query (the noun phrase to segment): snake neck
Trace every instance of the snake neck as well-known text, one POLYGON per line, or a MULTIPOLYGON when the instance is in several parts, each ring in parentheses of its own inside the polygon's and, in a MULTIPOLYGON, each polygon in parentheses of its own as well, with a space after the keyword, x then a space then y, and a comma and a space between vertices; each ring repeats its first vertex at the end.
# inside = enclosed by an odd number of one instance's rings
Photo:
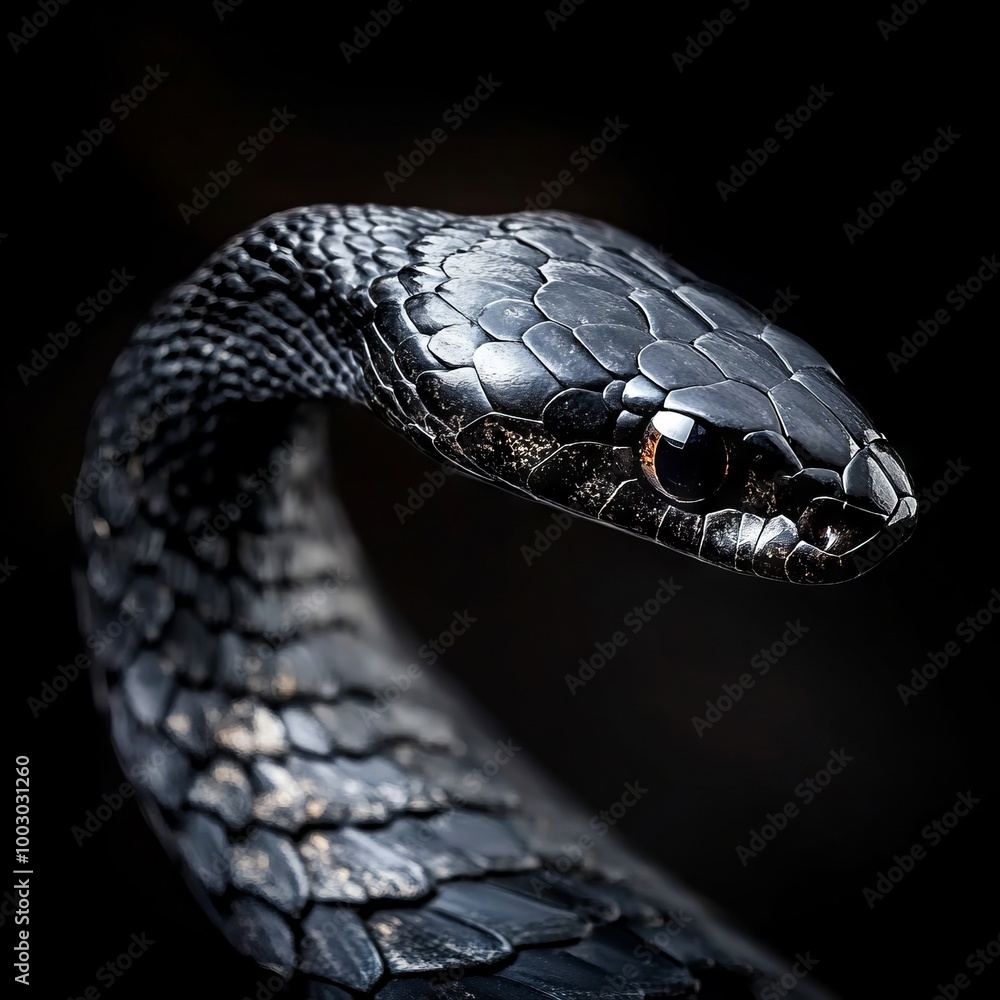
MULTIPOLYGON (((366 290, 377 277, 403 264, 377 240, 381 227, 387 240, 398 244, 403 214, 357 207, 291 211, 272 217, 226 244, 156 306, 117 361, 92 421, 88 452, 73 500, 87 561, 78 599, 89 639, 120 632, 113 642, 91 642, 99 665, 111 671, 131 669, 146 650, 159 649, 196 683, 207 683, 217 660, 227 689, 285 699, 309 693, 328 695, 351 681, 337 672, 352 656, 324 657, 312 691, 300 691, 303 674, 294 660, 297 641, 331 634, 375 644, 391 630, 370 595, 357 546, 330 485, 326 419, 320 402, 338 397, 370 406, 391 422, 394 411, 374 386, 361 331, 375 308, 366 290)), ((404 219, 409 226, 440 223, 410 215, 404 219)))

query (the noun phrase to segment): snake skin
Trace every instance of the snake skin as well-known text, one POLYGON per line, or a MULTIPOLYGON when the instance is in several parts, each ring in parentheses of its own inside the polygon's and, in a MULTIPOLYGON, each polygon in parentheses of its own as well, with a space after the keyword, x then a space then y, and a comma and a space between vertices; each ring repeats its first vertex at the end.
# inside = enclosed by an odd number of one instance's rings
MULTIPOLYGON (((642 535, 727 569, 796 582, 835 582, 860 573, 853 554, 888 532, 900 541, 914 525, 913 490, 898 460, 819 354, 724 291, 704 283, 631 236, 604 225, 552 212, 475 219, 415 209, 318 206, 275 215, 228 243, 158 304, 119 358, 95 410, 81 482, 96 485, 75 506, 87 562, 77 585, 84 634, 125 621, 119 637, 96 658, 95 679, 122 766, 138 787, 148 818, 229 940, 299 994, 315 999, 546 998, 757 995, 788 968, 730 929, 687 891, 622 848, 606 829, 551 787, 429 667, 413 674, 412 654, 375 598, 349 529, 329 484, 325 415, 315 403, 339 395, 367 406, 425 452, 499 486, 642 535), (677 505, 640 468, 647 424, 665 408, 713 426, 727 443, 731 482, 709 500, 677 505), (757 463, 777 454, 785 474, 765 480, 757 463)), ((821 995, 807 981, 796 995, 821 995)))

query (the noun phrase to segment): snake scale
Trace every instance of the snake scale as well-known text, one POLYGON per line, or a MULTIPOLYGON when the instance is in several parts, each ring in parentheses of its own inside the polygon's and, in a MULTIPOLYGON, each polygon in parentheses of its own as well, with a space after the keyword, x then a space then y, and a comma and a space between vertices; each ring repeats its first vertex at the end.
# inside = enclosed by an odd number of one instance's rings
POLYGON ((411 654, 366 582, 365 567, 329 481, 324 400, 339 396, 366 406, 428 455, 509 491, 635 533, 729 570, 796 583, 838 583, 861 573, 857 552, 888 535, 897 545, 916 523, 912 485, 897 457, 821 355, 732 295, 700 280, 640 240, 602 223, 553 212, 474 217, 404 208, 315 206, 275 214, 227 243, 157 304, 118 359, 94 412, 82 480, 100 483, 76 512, 86 560, 77 580, 81 627, 88 634, 127 613, 136 621, 98 658, 94 682, 123 768, 139 788, 148 819, 231 944, 263 966, 275 984, 312 1000, 376 995, 380 1000, 764 995, 790 968, 730 929, 699 900, 598 830, 516 754, 482 778, 499 744, 466 701, 433 672, 392 700, 383 696, 406 670, 411 654))

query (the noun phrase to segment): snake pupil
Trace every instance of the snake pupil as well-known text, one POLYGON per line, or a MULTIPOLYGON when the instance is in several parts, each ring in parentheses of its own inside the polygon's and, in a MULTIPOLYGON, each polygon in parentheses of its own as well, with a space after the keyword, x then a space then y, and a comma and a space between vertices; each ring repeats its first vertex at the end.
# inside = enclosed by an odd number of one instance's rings
POLYGON ((647 477, 658 489, 669 497, 681 502, 696 502, 707 498, 718 490, 726 476, 728 463, 727 452, 721 436, 717 430, 687 415, 671 411, 662 411, 654 416, 647 429, 642 450, 642 466, 647 477))

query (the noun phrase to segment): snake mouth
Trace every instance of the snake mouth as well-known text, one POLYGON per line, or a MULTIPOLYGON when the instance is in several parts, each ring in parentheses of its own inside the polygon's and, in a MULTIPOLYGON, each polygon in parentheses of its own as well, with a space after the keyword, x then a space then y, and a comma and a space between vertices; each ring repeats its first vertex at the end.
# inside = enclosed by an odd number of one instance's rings
POLYGON ((843 500, 830 497, 819 497, 809 502, 796 521, 800 539, 827 554, 841 556, 875 539, 884 528, 888 520, 887 516, 870 511, 843 500))
POLYGON ((820 497, 809 503, 794 524, 799 538, 788 554, 783 567, 788 582, 806 584, 845 582, 861 576, 902 544, 911 534, 916 524, 917 504, 912 494, 900 498, 889 516, 874 512, 841 499, 820 497))
POLYGON ((798 583, 838 583, 859 577, 909 537, 916 523, 917 506, 912 485, 898 458, 880 437, 858 451, 840 475, 829 469, 807 468, 777 481, 775 495, 789 539, 795 538, 783 567, 785 579, 798 583))

